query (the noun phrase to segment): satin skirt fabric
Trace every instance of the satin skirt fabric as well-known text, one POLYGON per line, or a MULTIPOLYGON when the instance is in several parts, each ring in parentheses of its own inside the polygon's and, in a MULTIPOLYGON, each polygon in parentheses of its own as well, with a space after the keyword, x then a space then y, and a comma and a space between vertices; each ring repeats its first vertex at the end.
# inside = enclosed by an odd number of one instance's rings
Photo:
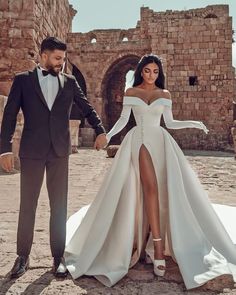
POLYGON ((97 196, 91 204, 82 208, 67 220, 67 236, 65 258, 68 269, 74 279, 84 275, 95 276, 100 282, 107 286, 111 286, 118 282, 139 259, 144 249, 153 258, 153 244, 143 204, 143 195, 140 181, 139 160, 140 147, 144 145, 151 156, 157 178, 160 207, 160 217, 161 235, 165 245, 165 254, 170 255, 177 262, 187 289, 196 288, 211 279, 224 274, 231 274, 236 282, 236 232, 233 225, 235 222, 227 217, 236 215, 236 208, 226 206, 212 205, 197 176, 191 167, 178 145, 169 133, 163 127, 150 125, 141 130, 138 125, 127 133, 113 161, 110 169, 105 176, 97 196))

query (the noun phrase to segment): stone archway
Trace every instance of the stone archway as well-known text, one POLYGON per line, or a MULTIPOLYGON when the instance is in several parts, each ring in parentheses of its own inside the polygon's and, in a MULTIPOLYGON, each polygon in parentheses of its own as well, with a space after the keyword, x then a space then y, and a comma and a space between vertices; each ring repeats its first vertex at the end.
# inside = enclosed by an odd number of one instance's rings
MULTIPOLYGON (((175 11, 157 12, 145 7, 141 7, 141 15, 135 28, 126 29, 98 29, 85 33, 74 33, 68 34, 68 57, 77 65, 86 77, 88 99, 94 107, 101 118, 108 132, 119 116, 122 106, 122 100, 125 83, 125 74, 128 70, 132 70, 139 56, 149 53, 157 54, 162 58, 166 79, 166 88, 171 92, 173 103, 173 115, 178 120, 192 120, 203 121, 211 131, 206 135, 198 130, 192 130, 188 132, 184 130, 169 130, 183 149, 223 149, 233 142, 230 133, 230 128, 232 124, 232 104, 235 94, 234 84, 235 78, 232 66, 232 22, 230 18, 227 5, 212 5, 207 7, 182 11, 175 11), (218 29, 224 17, 225 30, 218 29), (213 42, 214 46, 209 49, 208 42, 213 42)), ((122 138, 120 133, 111 141, 118 144, 122 138)))
MULTIPOLYGON (((139 56, 132 54, 121 57, 114 62, 113 62, 106 72, 103 79, 101 87, 101 91, 103 99, 102 118, 107 131, 109 131, 118 119, 120 115, 122 109, 122 105, 125 88, 126 80, 126 75, 130 70, 134 70, 140 58, 139 56)), ((134 119, 132 114, 130 119, 125 129, 111 139, 111 144, 119 144, 127 131, 135 125, 134 119)))

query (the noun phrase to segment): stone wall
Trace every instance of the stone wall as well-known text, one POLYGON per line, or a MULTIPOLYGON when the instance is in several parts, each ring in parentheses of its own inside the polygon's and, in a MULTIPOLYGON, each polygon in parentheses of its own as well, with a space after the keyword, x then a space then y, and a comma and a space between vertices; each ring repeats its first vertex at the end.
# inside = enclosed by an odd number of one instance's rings
POLYGON ((0 41, 0 94, 8 95, 12 80, 15 74, 19 72, 31 69, 35 66, 35 63, 38 59, 39 45, 43 38, 49 35, 53 35, 57 36, 63 40, 66 40, 67 34, 71 29, 72 19, 75 13, 75 12, 67 0, 61 0, 59 6, 57 0, 0 0, 0 41))
POLYGON ((42 40, 47 36, 56 36, 62 40, 66 41, 68 32, 71 32, 72 28, 72 20, 76 12, 69 3, 68 0, 49 0, 51 1, 45 0, 35 0, 34 10, 35 20, 34 24, 35 32, 36 33, 34 37, 37 47, 39 47, 42 40))
MULTIPOLYGON (((150 43, 148 36, 144 39, 140 39, 140 29, 138 25, 136 29, 122 30, 118 29, 106 30, 94 30, 88 33, 69 33, 67 41, 68 45, 68 55, 69 59, 79 70, 85 82, 87 91, 87 97, 98 113, 101 117, 106 129, 109 130, 114 124, 119 117, 122 107, 122 101, 125 84, 125 75, 130 70, 134 70, 140 57, 147 52, 151 52, 150 43), (125 37, 129 41, 122 41, 125 37)), ((119 142, 119 138, 117 138, 116 142, 119 142)), ((124 135, 126 130, 121 133, 124 135)))
POLYGON ((152 11, 147 8, 143 8, 142 21, 143 23, 142 30, 146 30, 147 34, 151 36, 152 43, 151 46, 153 51, 161 54, 167 66, 167 88, 171 91, 173 99, 174 114, 177 119, 191 119, 204 121, 210 130, 209 134, 205 135, 196 130, 172 132, 183 147, 193 147, 217 149, 224 148, 227 144, 231 142, 230 128, 233 120, 233 107, 232 103, 235 96, 235 90, 234 85, 235 81, 234 72, 232 66, 232 22, 227 5, 216 5, 209 6, 204 9, 196 9, 185 11, 168 11, 161 13, 152 11), (196 85, 191 86, 189 82, 190 77, 197 77, 196 85))
POLYGON ((32 67, 31 52, 35 52, 35 45, 32 37, 33 31, 33 23, 34 17, 32 5, 33 1, 12 1, 0 0, 0 37, 1 41, 0 46, 0 94, 8 95, 12 79, 15 73, 32 67))
MULTIPOLYGON (((53 35, 65 41, 68 33, 72 28, 72 19, 76 12, 69 3, 68 0, 60 0, 60 6, 58 0, 0 0, 0 51, 0 95, 4 95, 8 96, 13 78, 16 73, 34 68, 35 64, 38 60, 40 44, 43 39, 47 36, 53 35)), ((22 113, 19 113, 14 137, 13 150, 17 161, 19 146, 23 124, 23 118, 22 113)), ((3 109, 7 99, 6 97, 0 96, 0 127, 2 119, 3 109)), ((71 125, 73 144, 78 141, 74 134, 78 131, 78 124, 71 125)))
POLYGON ((0 124, 2 122, 3 112, 7 99, 7 97, 2 95, 0 95, 0 124))
MULTIPOLYGON (((60 7, 56 0, 0 0, 0 94, 8 95, 14 73, 34 67, 38 57, 38 48, 42 39, 48 35, 56 35, 67 41, 69 60, 76 68, 82 83, 86 90, 88 98, 101 117, 107 130, 111 128, 119 117, 122 107, 122 102, 125 85, 125 75, 130 70, 134 70, 140 57, 146 53, 155 53, 163 59, 163 64, 166 77, 166 86, 172 93, 174 115, 176 119, 185 120, 185 119, 202 120, 210 130, 208 136, 198 130, 180 130, 170 131, 177 140, 182 148, 226 150, 232 142, 232 136, 230 129, 233 124, 233 107, 232 103, 236 93, 234 70, 232 66, 232 20, 229 16, 229 9, 227 5, 212 5, 204 8, 182 11, 174 11, 156 12, 146 7, 141 7, 141 16, 136 27, 125 30, 116 29, 108 30, 96 30, 86 33, 71 33, 71 22, 75 12, 66 0, 60 1, 60 7)), ((135 123, 132 117, 126 129, 113 139, 114 143, 119 143, 125 134, 135 123)))
MULTIPOLYGON (((210 131, 208 135, 198 130, 191 129, 171 131, 182 148, 207 149, 226 149, 233 143, 230 129, 233 123, 233 107, 232 103, 235 96, 235 83, 234 70, 232 66, 232 19, 229 15, 229 9, 227 5, 212 5, 205 8, 182 11, 175 11, 155 12, 149 8, 141 7, 141 17, 135 28, 127 30, 96 30, 86 33, 68 33, 68 40, 69 48, 68 55, 70 60, 82 72, 87 88, 88 98, 95 106, 108 130, 112 127, 114 123, 119 117, 125 84, 125 75, 130 69, 134 69, 139 59, 143 54, 152 52, 162 57, 166 78, 166 86, 172 94, 174 115, 176 119, 184 120, 186 119, 201 120, 209 127, 210 131)), ((114 143, 119 143, 124 133, 118 136, 114 143)))

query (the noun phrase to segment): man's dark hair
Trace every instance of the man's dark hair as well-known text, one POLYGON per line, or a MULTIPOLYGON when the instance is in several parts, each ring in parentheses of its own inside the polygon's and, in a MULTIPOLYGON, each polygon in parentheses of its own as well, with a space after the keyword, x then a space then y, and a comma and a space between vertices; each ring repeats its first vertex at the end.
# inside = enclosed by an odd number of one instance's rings
POLYGON ((54 37, 48 37, 44 39, 41 44, 41 53, 42 53, 46 50, 51 50, 49 51, 58 50, 66 51, 67 47, 65 43, 58 39, 54 37))

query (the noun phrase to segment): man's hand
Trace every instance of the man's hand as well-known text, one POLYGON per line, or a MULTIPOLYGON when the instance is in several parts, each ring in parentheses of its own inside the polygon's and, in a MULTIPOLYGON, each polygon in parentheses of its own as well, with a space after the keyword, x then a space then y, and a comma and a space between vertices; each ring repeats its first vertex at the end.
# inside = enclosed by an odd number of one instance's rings
POLYGON ((5 154, 4 156, 4 154, 0 156, 0 162, 2 169, 6 171, 7 172, 11 172, 13 170, 14 166, 14 157, 13 153, 11 154, 5 154))
POLYGON ((106 134, 99 134, 96 138, 94 145, 94 148, 97 150, 99 150, 105 147, 107 144, 108 143, 106 138, 106 134))

